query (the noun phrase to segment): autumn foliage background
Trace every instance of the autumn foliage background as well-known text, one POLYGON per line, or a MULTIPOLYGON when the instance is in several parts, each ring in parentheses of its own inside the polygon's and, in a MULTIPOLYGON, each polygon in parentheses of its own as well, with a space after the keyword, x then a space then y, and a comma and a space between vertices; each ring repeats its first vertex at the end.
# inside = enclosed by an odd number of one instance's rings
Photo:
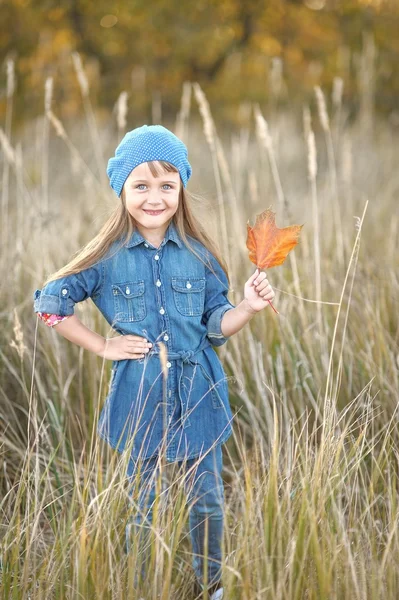
MULTIPOLYGON (((4 598, 189 598, 193 578, 184 490, 171 468, 163 474, 168 490, 159 495, 152 546, 152 578, 139 593, 133 589, 132 568, 137 557, 124 555, 124 526, 132 511, 127 502, 125 473, 127 457, 115 453, 98 440, 95 429, 109 381, 111 364, 68 342, 35 318, 32 292, 95 235, 117 202, 106 177, 105 163, 126 131, 146 122, 165 124, 185 140, 193 170, 188 189, 194 193, 195 210, 217 240, 229 267, 232 303, 241 302, 245 280, 255 271, 246 247, 247 223, 254 224, 256 215, 272 205, 278 227, 303 223, 299 242, 282 265, 267 270, 279 315, 269 306, 217 351, 229 376, 230 402, 235 415, 234 434, 224 448, 226 508, 224 579, 227 599, 268 600, 398 598, 398 518, 399 281, 398 238, 399 4, 387 1, 336 0, 151 2, 49 1, 12 0, 1 3, 0 48, 2 57, 0 107, 1 226, 0 285, 2 332, 0 347, 0 588, 4 598)), ((90 301, 76 305, 76 313, 88 327, 106 336, 112 331, 90 301)))
MULTIPOLYGON (((192 4, 176 0, 131 0, 114 2, 82 0, 5 0, 1 3, 0 50, 3 60, 10 57, 16 61, 17 79, 14 122, 36 117, 43 111, 43 82, 47 76, 55 77, 54 99, 61 119, 76 117, 81 111, 79 84, 70 67, 70 52, 77 51, 82 54, 96 112, 106 118, 121 90, 129 93, 129 117, 134 122, 149 119, 152 103, 160 104, 163 118, 173 118, 179 107, 182 83, 187 80, 201 82, 218 121, 240 123, 240 112, 236 109, 240 102, 272 102, 271 93, 276 74, 271 67, 276 57, 283 60, 284 79, 279 90, 279 105, 291 110, 293 105, 309 102, 316 84, 331 92, 334 78, 338 76, 345 80, 344 99, 352 118, 357 113, 369 83, 363 68, 365 39, 372 35, 378 52, 369 57, 373 68, 374 105, 379 112, 398 121, 399 73, 398 54, 399 4, 394 0, 245 0, 198 0, 192 4)), ((4 67, 1 72, 3 94, 0 105, 0 116, 4 119, 6 100, 4 92, 6 75, 4 67)))

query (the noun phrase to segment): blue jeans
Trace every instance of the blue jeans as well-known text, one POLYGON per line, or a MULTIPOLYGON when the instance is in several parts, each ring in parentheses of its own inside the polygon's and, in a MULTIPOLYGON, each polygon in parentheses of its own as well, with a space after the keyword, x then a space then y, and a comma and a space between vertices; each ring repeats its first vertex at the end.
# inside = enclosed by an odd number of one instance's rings
MULTIPOLYGON (((192 472, 184 480, 186 499, 189 504, 189 525, 193 554, 192 565, 199 583, 204 583, 203 573, 204 569, 204 556, 207 551, 208 569, 208 585, 220 580, 221 574, 224 510, 224 489, 221 475, 222 469, 222 444, 211 449, 204 457, 191 458, 185 461, 178 461, 179 475, 184 464, 187 471, 198 461, 192 472), (206 521, 208 532, 208 548, 204 547, 206 531, 206 521)), ((141 460, 141 472, 139 476, 140 486, 136 503, 140 509, 126 526, 126 552, 129 553, 132 545, 132 536, 136 537, 139 555, 139 562, 135 577, 135 583, 137 587, 139 571, 144 582, 150 554, 148 542, 151 531, 147 526, 152 523, 153 512, 152 507, 155 498, 159 469, 157 465, 158 456, 147 459, 141 460)), ((129 489, 129 497, 133 495, 135 486, 133 479, 138 469, 138 464, 131 457, 127 469, 127 473, 130 484, 129 489)))

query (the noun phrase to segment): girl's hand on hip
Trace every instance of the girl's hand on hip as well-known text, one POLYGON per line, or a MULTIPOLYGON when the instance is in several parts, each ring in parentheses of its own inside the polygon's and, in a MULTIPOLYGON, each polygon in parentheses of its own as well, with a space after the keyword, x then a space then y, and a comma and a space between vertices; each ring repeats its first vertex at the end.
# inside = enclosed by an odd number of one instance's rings
POLYGON ((244 288, 244 297, 248 306, 254 313, 258 312, 264 308, 270 306, 268 300, 272 301, 275 296, 275 293, 268 281, 265 272, 261 271, 257 268, 254 274, 246 281, 244 288))
POLYGON ((149 351, 153 344, 149 342, 144 338, 136 335, 121 335, 115 337, 106 339, 105 342, 103 351, 98 354, 101 356, 109 360, 113 360, 138 359, 144 357, 149 351))

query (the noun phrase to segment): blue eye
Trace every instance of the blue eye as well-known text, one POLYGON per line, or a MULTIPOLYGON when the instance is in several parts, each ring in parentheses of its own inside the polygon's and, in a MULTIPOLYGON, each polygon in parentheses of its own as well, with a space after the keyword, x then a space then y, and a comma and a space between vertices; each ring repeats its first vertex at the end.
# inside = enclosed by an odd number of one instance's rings
MULTIPOLYGON (((139 185, 135 186, 136 189, 140 188, 146 185, 144 184, 137 184, 139 185)), ((171 185, 169 184, 164 184, 162 187, 168 186, 169 189, 173 189, 171 185)))

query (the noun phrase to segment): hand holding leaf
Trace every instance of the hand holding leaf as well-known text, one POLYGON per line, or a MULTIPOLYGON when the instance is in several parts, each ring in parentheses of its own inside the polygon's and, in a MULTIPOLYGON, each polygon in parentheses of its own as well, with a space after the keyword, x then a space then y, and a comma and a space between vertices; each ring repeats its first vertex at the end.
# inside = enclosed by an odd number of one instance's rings
MULTIPOLYGON (((246 245, 249 251, 249 259, 256 265, 259 270, 276 266, 281 265, 284 261, 289 252, 298 242, 300 231, 303 225, 295 225, 282 228, 278 228, 275 224, 275 213, 269 208, 256 216, 255 226, 251 227, 247 221, 247 236, 246 245)), ((268 299, 269 304, 278 315, 279 313, 268 299)), ((257 274, 251 276, 255 278, 257 274)))

